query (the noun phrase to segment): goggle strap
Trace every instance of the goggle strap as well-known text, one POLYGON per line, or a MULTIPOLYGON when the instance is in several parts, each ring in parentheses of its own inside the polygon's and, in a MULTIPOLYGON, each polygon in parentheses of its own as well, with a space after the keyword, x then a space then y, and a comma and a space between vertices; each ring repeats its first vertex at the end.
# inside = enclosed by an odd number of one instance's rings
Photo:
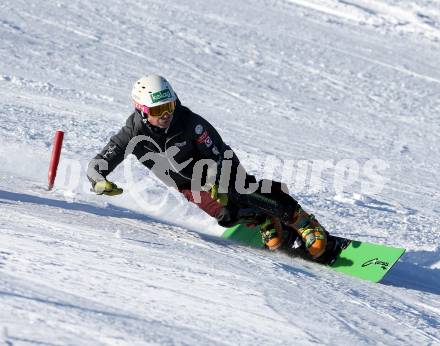
POLYGON ((138 103, 134 101, 133 102, 133 103, 136 109, 140 110, 143 114, 143 116, 149 115, 157 117, 161 116, 166 112, 171 113, 175 110, 176 106, 176 101, 172 101, 158 106, 153 107, 149 107, 138 103), (154 109, 157 109, 158 113, 157 115, 150 113, 156 113, 154 109))

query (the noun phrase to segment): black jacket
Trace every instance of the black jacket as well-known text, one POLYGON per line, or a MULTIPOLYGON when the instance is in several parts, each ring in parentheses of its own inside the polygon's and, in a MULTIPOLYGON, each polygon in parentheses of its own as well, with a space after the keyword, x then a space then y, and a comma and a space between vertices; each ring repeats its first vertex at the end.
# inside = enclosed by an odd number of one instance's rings
MULTIPOLYGON (((93 185, 98 181, 103 180, 130 154, 134 154, 141 163, 154 172, 159 179, 169 186, 173 186, 179 189, 201 186, 205 183, 207 170, 205 165, 201 175, 201 159, 209 159, 215 162, 213 173, 218 184, 222 166, 226 159, 232 163, 231 174, 233 178, 231 182, 235 182, 235 177, 238 167, 241 167, 238 159, 229 146, 225 144, 219 134, 210 123, 200 116, 180 104, 178 99, 172 122, 167 130, 161 129, 148 123, 147 119, 137 110, 129 116, 124 127, 115 135, 111 137, 110 141, 104 148, 90 163, 88 167, 87 176, 93 185)), ((221 179, 223 183, 228 180, 221 179)))

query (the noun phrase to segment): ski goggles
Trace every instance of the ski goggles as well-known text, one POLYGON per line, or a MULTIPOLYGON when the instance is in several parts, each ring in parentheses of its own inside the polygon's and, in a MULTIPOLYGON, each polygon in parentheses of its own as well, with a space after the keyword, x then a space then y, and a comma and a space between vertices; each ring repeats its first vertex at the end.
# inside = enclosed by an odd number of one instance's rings
POLYGON ((174 111, 176 107, 176 101, 172 101, 158 106, 150 107, 133 102, 136 109, 140 110, 141 111, 145 114, 154 117, 160 117, 166 114, 173 114, 174 111))

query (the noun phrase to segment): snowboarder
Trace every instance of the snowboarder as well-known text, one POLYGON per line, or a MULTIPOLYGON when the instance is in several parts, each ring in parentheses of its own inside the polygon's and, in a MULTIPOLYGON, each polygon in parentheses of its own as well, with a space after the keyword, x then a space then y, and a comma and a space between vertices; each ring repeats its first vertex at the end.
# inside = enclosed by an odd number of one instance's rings
POLYGON ((304 211, 295 199, 289 195, 284 184, 268 180, 257 181, 254 176, 247 174, 234 152, 223 141, 219 134, 209 122, 183 105, 166 79, 157 75, 148 75, 135 82, 131 93, 133 104, 135 109, 119 132, 113 136, 100 153, 89 163, 87 174, 95 194, 117 195, 124 191, 114 183, 107 180, 107 176, 121 163, 128 154, 134 154, 140 162, 155 173, 164 183, 177 189, 188 200, 216 219, 221 226, 228 227, 240 223, 260 225, 262 240, 269 249, 276 250, 289 238, 300 239, 304 247, 312 259, 317 259, 325 252, 327 241, 327 233, 315 218, 304 211), (197 164, 203 159, 214 163, 214 175, 210 174, 207 166, 197 164), (254 186, 254 192, 249 188, 254 186), (243 184, 237 184, 241 180, 243 184))

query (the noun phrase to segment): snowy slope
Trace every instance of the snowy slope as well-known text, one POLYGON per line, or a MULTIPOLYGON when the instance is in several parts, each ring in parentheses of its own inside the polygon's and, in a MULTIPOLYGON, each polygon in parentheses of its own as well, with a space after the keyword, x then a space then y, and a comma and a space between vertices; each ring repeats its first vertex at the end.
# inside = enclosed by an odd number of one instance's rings
POLYGON ((194 1, 84 1, 32 2, 3 0, 0 11, 0 344, 13 345, 207 345, 376 344, 440 345, 440 187, 440 140, 440 1, 301 0, 194 1), (131 158, 110 176, 125 188, 125 194, 115 198, 91 195, 84 172, 88 161, 123 124, 131 109, 129 94, 133 81, 150 71, 163 74, 170 80, 183 103, 212 122, 254 175, 282 179, 305 208, 314 212, 330 232, 358 239, 405 247, 409 250, 382 284, 371 284, 325 270, 313 264, 232 244, 220 239, 221 227, 160 184, 131 158), (55 190, 47 193, 45 186, 52 138, 56 128, 66 131, 62 162, 55 190))

